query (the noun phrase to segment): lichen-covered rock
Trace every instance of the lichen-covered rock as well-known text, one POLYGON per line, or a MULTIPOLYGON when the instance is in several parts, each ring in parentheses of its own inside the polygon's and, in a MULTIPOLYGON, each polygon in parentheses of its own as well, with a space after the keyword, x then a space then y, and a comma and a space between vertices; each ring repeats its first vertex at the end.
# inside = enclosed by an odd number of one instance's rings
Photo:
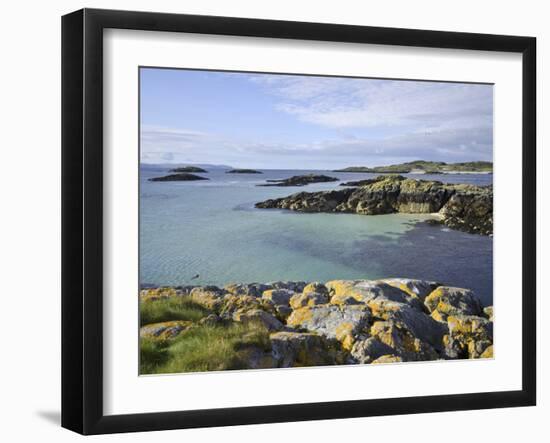
POLYGON ((367 306, 344 306, 340 307, 331 305, 318 305, 320 306, 304 307, 294 310, 287 321, 287 325, 296 328, 302 328, 319 334, 332 339, 336 339, 341 342, 346 349, 351 349, 355 336, 361 332, 368 325, 371 315, 367 306))
POLYGON ((200 305, 213 310, 217 309, 221 306, 224 293, 221 289, 215 286, 205 286, 201 287, 196 287, 190 291, 190 295, 193 301, 200 305))
POLYGON ((270 301, 275 305, 288 306, 291 298, 295 293, 294 291, 287 289, 270 289, 263 292, 262 298, 270 301))
POLYGON ((481 315, 482 311, 480 302, 470 290, 452 287, 440 286, 427 296, 424 303, 431 313, 437 310, 443 319, 450 315, 481 315))
POLYGON ((317 282, 313 282, 308 284, 304 287, 302 291, 304 295, 311 293, 324 294, 328 294, 328 290, 327 288, 324 284, 317 282))
POLYGON ((447 320, 449 331, 449 336, 446 340, 446 345, 445 350, 448 358, 479 358, 487 348, 493 344, 493 324, 485 318, 471 315, 457 315, 455 316, 449 316, 447 320))
POLYGON ((382 279, 381 281, 386 283, 399 289, 405 292, 411 296, 419 299, 423 302, 427 295, 428 295, 441 284, 433 281, 420 280, 416 279, 398 278, 382 279))
POLYGON ((152 288, 142 289, 140 292, 140 300, 143 302, 147 302, 188 295, 191 289, 187 288, 163 287, 159 287, 157 288, 152 288))
POLYGON ((367 304, 374 299, 393 301, 407 304, 420 311, 423 311, 423 307, 419 298, 411 296, 406 292, 381 280, 334 280, 326 283, 326 287, 329 289, 331 296, 331 304, 340 305, 367 304))
POLYGON ((479 358, 493 358, 493 346, 492 344, 486 348, 481 354, 479 358))
POLYGON ((279 331, 284 329, 284 325, 274 316, 262 310, 258 309, 251 310, 243 311, 238 311, 233 314, 233 320, 239 322, 246 324, 259 324, 263 326, 270 331, 279 331))
POLYGON ((271 288, 271 286, 266 284, 258 283, 252 283, 248 284, 240 283, 232 283, 224 286, 224 290, 234 295, 244 295, 256 297, 260 297, 263 292, 271 288))
POLYGON ((442 338, 447 332, 447 325, 436 321, 426 314, 413 308, 409 305, 402 303, 394 302, 381 299, 377 299, 369 302, 368 304, 375 318, 387 321, 391 321, 402 328, 410 331, 411 335, 428 344, 438 351, 442 349, 442 338))
POLYGON ((268 283, 269 288, 265 289, 285 289, 293 291, 297 293, 302 292, 305 287, 307 283, 303 281, 277 281, 268 283))
POLYGON ((301 294, 296 294, 291 298, 289 302, 292 309, 298 309, 302 307, 320 305, 329 303, 329 296, 325 293, 309 292, 305 292, 301 294))
POLYGON ((249 310, 256 309, 260 309, 261 307, 259 299, 253 296, 247 295, 239 295, 227 294, 223 297, 222 302, 219 308, 220 315, 223 317, 231 317, 234 312, 239 311, 243 312, 249 310))
POLYGON ((369 337, 365 339, 356 341, 351 350, 351 355, 357 363, 364 364, 370 363, 382 356, 393 353, 394 349, 382 342, 376 337, 369 337))
POLYGON ((169 321, 165 322, 161 322, 152 324, 145 325, 140 328, 140 338, 149 338, 163 340, 167 340, 172 339, 178 336, 179 334, 188 329, 192 326, 192 322, 188 321, 169 321))
POLYGON ((483 311, 485 315, 489 320, 489 321, 493 321, 493 314, 494 316, 493 306, 488 306, 484 308, 483 311))
POLYGON ((396 363, 403 362, 403 360, 401 357, 394 355, 384 355, 373 361, 372 364, 379 364, 396 363))
POLYGON ((438 354, 431 345, 415 336, 410 329, 406 327, 403 323, 398 323, 392 320, 374 322, 369 331, 372 337, 376 337, 379 341, 387 346, 392 350, 391 354, 399 356, 405 361, 419 361, 434 360, 439 358, 438 354))
POLYGON ((272 355, 278 367, 284 367, 317 366, 324 365, 341 364, 344 360, 344 354, 335 343, 319 335, 312 333, 284 332, 271 333, 270 338, 272 346, 272 355))

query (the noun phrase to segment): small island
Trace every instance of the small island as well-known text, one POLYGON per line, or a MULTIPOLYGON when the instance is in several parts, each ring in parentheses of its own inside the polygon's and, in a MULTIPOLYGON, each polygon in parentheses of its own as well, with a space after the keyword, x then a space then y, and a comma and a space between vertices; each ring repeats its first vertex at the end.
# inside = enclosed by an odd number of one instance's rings
POLYGON ((226 173, 235 174, 263 174, 261 173, 263 172, 252 169, 233 169, 226 171, 226 173))
POLYGON ((195 166, 185 166, 183 167, 178 167, 170 170, 169 172, 180 173, 208 173, 208 171, 202 168, 195 166))
POLYGON ((208 180, 208 178, 202 177, 194 174, 186 173, 179 173, 175 174, 171 174, 166 176, 150 178, 149 181, 157 182, 172 181, 191 181, 204 180, 208 180))
POLYGON ((479 161, 456 163, 451 163, 416 160, 416 161, 386 166, 369 167, 361 166, 353 166, 338 170, 332 172, 368 173, 394 173, 398 174, 411 173, 426 174, 479 173, 492 173, 493 169, 493 162, 479 161))
POLYGON ((285 179, 269 180, 265 180, 269 183, 263 184, 256 185, 259 186, 267 187, 274 186, 286 187, 291 186, 304 186, 313 183, 319 183, 339 181, 338 178, 317 174, 306 174, 308 175, 293 176, 289 178, 285 179))
POLYGON ((470 233, 485 235, 493 235, 493 186, 478 186, 462 184, 446 184, 439 181, 417 180, 393 174, 383 175, 371 180, 367 180, 360 186, 327 191, 297 193, 286 197, 266 200, 255 204, 256 208, 268 209, 273 208, 312 213, 318 212, 327 213, 352 213, 364 215, 373 215, 397 213, 420 213, 433 214, 436 221, 450 228, 470 233))

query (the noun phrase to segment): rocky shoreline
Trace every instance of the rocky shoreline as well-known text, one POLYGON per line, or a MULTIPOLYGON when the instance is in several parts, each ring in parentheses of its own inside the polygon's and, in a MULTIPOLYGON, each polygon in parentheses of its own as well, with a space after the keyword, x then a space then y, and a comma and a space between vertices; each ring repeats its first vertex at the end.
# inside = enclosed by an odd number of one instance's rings
POLYGON ((439 217, 437 221, 453 229, 483 235, 493 235, 493 190, 491 185, 486 187, 462 184, 447 184, 437 181, 421 180, 406 178, 400 175, 380 175, 376 178, 342 184, 347 188, 330 191, 296 193, 286 197, 258 202, 254 207, 266 209, 275 208, 304 212, 351 213, 366 215, 374 215, 396 213, 437 213, 439 217))
POLYGON ((277 368, 309 366, 487 358, 493 358, 493 307, 483 307, 471 290, 443 285, 432 281, 391 278, 379 280, 336 280, 325 282, 282 282, 242 284, 229 284, 222 288, 211 286, 166 287, 142 289, 140 293, 141 327, 140 331, 141 373, 157 373, 211 370, 277 368), (209 357, 208 349, 226 346, 209 357))

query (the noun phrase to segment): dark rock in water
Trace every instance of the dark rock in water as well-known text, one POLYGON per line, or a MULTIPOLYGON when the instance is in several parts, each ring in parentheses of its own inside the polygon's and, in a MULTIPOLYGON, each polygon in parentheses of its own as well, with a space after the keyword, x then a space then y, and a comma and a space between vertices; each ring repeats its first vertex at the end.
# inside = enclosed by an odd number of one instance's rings
POLYGON ((234 169, 226 171, 226 173, 239 174, 262 174, 262 172, 260 171, 255 170, 251 169, 234 169))
POLYGON ((339 181, 339 179, 337 178, 324 175, 312 174, 307 175, 295 176, 285 179, 271 180, 265 180, 269 183, 265 184, 256 185, 259 186, 279 186, 283 187, 288 186, 304 186, 313 183, 318 183, 339 181))
POLYGON ((178 167, 170 170, 170 172, 181 173, 207 173, 208 171, 202 168, 194 166, 186 166, 184 167, 178 167))
POLYGON ((189 181, 204 180, 208 180, 208 178, 203 177, 188 173, 178 173, 176 174, 171 174, 166 176, 150 178, 149 181, 189 181))
POLYGON ((487 235, 492 234, 493 191, 491 186, 483 187, 460 184, 447 184, 437 181, 419 180, 409 179, 399 175, 387 175, 364 181, 361 186, 333 191, 314 192, 310 193, 304 192, 291 195, 287 197, 263 201, 256 204, 256 208, 277 208, 305 212, 340 212, 370 215, 397 213, 439 213, 442 217, 441 222, 450 228, 472 233, 487 235))

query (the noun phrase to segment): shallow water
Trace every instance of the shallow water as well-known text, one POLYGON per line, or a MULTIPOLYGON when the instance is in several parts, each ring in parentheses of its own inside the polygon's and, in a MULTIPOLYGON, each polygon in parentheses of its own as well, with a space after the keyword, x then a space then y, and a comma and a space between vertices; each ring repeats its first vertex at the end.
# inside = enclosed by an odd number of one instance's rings
MULTIPOLYGON (((403 277, 437 280, 445 284, 472 288, 486 305, 492 303, 492 238, 463 233, 421 223, 430 216, 415 214, 397 214, 374 216, 364 216, 352 214, 307 214, 281 210, 254 209, 254 203, 270 198, 282 197, 297 192, 337 189, 339 182, 308 185, 304 187, 256 187, 267 179, 282 178, 313 172, 334 176, 346 181, 369 178, 380 174, 336 173, 321 171, 266 171, 262 174, 226 174, 218 169, 202 175, 211 180, 191 182, 148 182, 148 178, 166 174, 168 168, 145 165, 141 168, 140 189, 140 279, 142 284, 168 285, 203 284, 223 285, 230 282, 263 282, 282 280, 326 281, 332 279, 403 277), (191 280, 198 273, 200 278, 191 280)), ((430 179, 456 183, 491 184, 492 175, 438 175, 410 175, 415 178, 430 179)))

